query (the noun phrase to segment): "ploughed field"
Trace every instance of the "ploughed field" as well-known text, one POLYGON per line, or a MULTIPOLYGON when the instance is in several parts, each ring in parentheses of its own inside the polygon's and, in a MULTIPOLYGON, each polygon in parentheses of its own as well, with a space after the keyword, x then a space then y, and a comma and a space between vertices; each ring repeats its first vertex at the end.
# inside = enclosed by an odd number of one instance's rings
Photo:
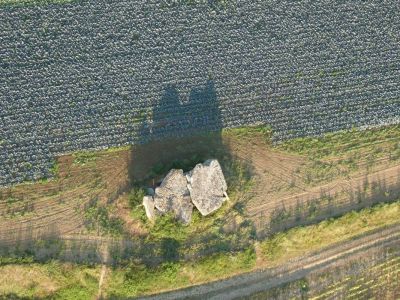
POLYGON ((43 180, 37 183, 27 183, 11 187, 0 189, 0 207, 1 211, 0 218, 0 243, 3 245, 49 237, 56 237, 67 234, 78 233, 85 233, 85 212, 92 204, 105 203, 119 195, 119 190, 126 187, 128 179, 127 173, 130 158, 127 151, 122 151, 99 153, 90 157, 84 154, 67 155, 57 158, 57 174, 55 180, 43 180))
POLYGON ((297 139, 273 146, 269 145, 268 141, 256 136, 242 136, 232 147, 232 151, 251 164, 255 179, 255 187, 252 191, 252 196, 246 203, 248 215, 255 223, 260 233, 268 234, 283 230, 297 225, 307 224, 336 216, 353 209, 360 209, 383 201, 387 202, 397 200, 400 196, 400 138, 398 125, 386 128, 363 132, 357 131, 342 133, 330 134, 323 138, 311 138, 297 139))
POLYGON ((398 123, 400 114, 399 59, 400 6, 398 0, 345 2, 341 1, 254 1, 74 1, 66 3, 42 3, 38 5, 24 5, 29 1, 1 0, 0 5, 0 79, 0 186, 52 176, 50 170, 55 156, 80 150, 100 149, 133 144, 153 138, 190 134, 194 132, 258 124, 269 124, 273 127, 275 140, 325 133, 353 127, 398 123))
POLYGON ((221 291, 224 296, 234 295, 239 288, 244 294, 263 297, 270 294, 285 299, 288 295, 329 298, 340 296, 397 295, 396 287, 387 278, 397 276, 400 170, 400 129, 398 124, 365 131, 355 129, 314 138, 295 139, 277 144, 271 142, 272 131, 267 127, 245 127, 184 138, 175 138, 127 148, 117 148, 94 152, 78 152, 56 158, 55 179, 28 183, 0 189, 2 212, 0 216, 0 267, 7 277, 0 276, 0 292, 6 295, 51 295, 63 298, 64 293, 86 293, 88 299, 96 295, 123 297, 151 294, 205 283, 200 289, 176 291, 176 295, 187 295, 197 291, 212 294, 211 286, 221 291), (206 158, 218 158, 227 181, 230 199, 215 213, 205 218, 194 211, 190 225, 185 226, 167 216, 160 217, 153 223, 147 221, 141 203, 144 187, 156 185, 171 168, 189 169, 206 158), (209 282, 250 271, 258 272, 233 277, 225 282, 209 282), (18 283, 13 270, 20 270, 23 285, 18 283), (38 277, 32 278, 26 274, 31 266, 38 277), (93 264, 103 263, 103 267, 78 265, 82 262, 93 264), (359 258, 367 253, 369 258, 362 263, 359 258), (365 209, 381 202, 394 202, 365 209), (55 259, 74 263, 47 262, 55 259), (321 221, 339 215, 343 217, 321 221), (265 279, 271 288, 266 290, 265 279))
MULTIPOLYGON (((182 162, 175 159, 185 157, 186 166, 200 162, 201 158, 220 157, 232 198, 220 215, 197 219, 193 222, 204 222, 204 226, 218 219, 218 228, 227 232, 238 230, 244 221, 254 225, 258 237, 264 237, 291 227, 313 223, 353 210, 371 206, 377 203, 397 200, 400 196, 400 163, 399 126, 391 126, 368 131, 343 132, 309 140, 299 139, 276 145, 271 144, 271 131, 263 127, 232 129, 197 137, 161 141, 131 148, 119 148, 97 152, 81 152, 57 158, 56 179, 32 183, 28 183, 0 189, 0 242, 5 246, 28 240, 54 238, 88 240, 94 237, 125 239, 146 236, 151 230, 143 216, 144 208, 140 206, 141 194, 133 206, 129 203, 138 186, 152 186, 172 167, 182 162), (241 177, 248 173, 250 181, 244 186, 241 177), (133 192, 129 191, 133 182, 133 192)), ((194 237, 197 229, 197 225, 193 227, 194 237)))

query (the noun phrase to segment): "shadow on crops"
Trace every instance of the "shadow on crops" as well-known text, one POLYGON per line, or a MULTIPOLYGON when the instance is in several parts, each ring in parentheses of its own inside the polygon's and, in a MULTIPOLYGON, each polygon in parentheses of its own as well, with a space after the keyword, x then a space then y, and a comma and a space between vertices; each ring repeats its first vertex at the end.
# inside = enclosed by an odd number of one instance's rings
MULTIPOLYGON (((234 158, 227 143, 223 138, 221 129, 222 125, 219 103, 213 80, 208 80, 201 86, 193 88, 185 99, 176 86, 172 85, 165 87, 164 92, 152 109, 149 117, 140 119, 138 131, 142 138, 142 143, 133 147, 130 160, 129 169, 130 180, 132 185, 155 186, 170 169, 177 168, 187 171, 193 168, 196 164, 211 158, 217 158, 220 162, 227 180, 231 179, 231 186, 236 184, 234 158)), ((29 230, 24 232, 24 236, 14 238, 15 242, 12 246, 3 247, 3 256, 8 256, 18 253, 19 257, 32 257, 36 260, 43 261, 54 259, 77 262, 118 264, 134 259, 149 265, 157 265, 164 262, 171 262, 199 257, 213 253, 238 250, 248 245, 248 238, 239 236, 234 239, 218 232, 211 234, 201 234, 192 240, 183 242, 170 237, 155 241, 149 241, 144 238, 132 240, 128 237, 117 238, 108 244, 110 260, 105 262, 101 252, 102 247, 101 240, 61 240, 58 233, 54 230, 43 234, 40 239, 29 235, 29 230), (199 249, 187 255, 187 249, 195 249, 199 249)), ((217 224, 219 229, 225 224, 217 224)))
POLYGON ((151 118, 144 121, 139 131, 143 138, 142 143, 133 147, 129 172, 132 183, 145 181, 149 184, 153 185, 172 168, 179 168, 186 171, 207 159, 223 155, 229 156, 229 149, 224 145, 221 135, 222 122, 218 99, 213 80, 208 80, 203 86, 192 88, 186 100, 175 85, 170 85, 165 88, 161 98, 155 104, 151 113, 151 118))

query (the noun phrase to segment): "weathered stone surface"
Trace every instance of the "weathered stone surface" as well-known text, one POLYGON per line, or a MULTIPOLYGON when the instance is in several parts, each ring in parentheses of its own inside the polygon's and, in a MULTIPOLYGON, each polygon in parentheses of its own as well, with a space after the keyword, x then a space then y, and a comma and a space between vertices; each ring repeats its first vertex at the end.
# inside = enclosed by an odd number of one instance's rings
POLYGON ((155 209, 154 200, 152 196, 144 196, 143 201, 143 205, 145 208, 146 215, 148 219, 152 221, 155 219, 156 215, 155 209))
POLYGON ((175 211, 175 216, 181 221, 185 224, 189 224, 191 220, 193 208, 193 205, 191 201, 190 195, 186 195, 182 197, 178 197, 178 202, 177 200, 173 208, 174 213, 175 211))
POLYGON ((190 193, 191 199, 193 203, 203 216, 205 216, 220 208, 222 204, 226 199, 227 185, 220 165, 218 161, 214 159, 206 160, 203 164, 198 164, 193 170, 186 174, 186 177, 188 181, 188 188, 190 193))
POLYGON ((181 196, 188 195, 189 193, 187 187, 187 182, 182 170, 172 169, 163 180, 160 186, 155 189, 155 196, 154 194, 155 201, 155 205, 160 212, 165 213, 171 211, 173 206, 174 206, 175 198, 181 196))
POLYGON ((181 170, 172 169, 161 183, 160 187, 156 188, 154 198, 155 207, 162 213, 173 212, 177 219, 181 220, 183 223, 188 224, 191 219, 192 211, 193 207, 187 185, 187 181, 185 176, 181 170))

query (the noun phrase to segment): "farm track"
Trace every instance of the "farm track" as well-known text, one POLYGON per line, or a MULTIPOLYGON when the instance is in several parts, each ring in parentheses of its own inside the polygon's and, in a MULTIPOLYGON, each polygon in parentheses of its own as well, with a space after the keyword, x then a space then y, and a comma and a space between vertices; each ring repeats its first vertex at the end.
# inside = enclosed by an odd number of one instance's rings
POLYGON ((339 243, 321 251, 302 257, 291 260, 282 266, 263 270, 259 270, 249 273, 235 276, 231 278, 175 291, 162 293, 156 295, 139 298, 142 299, 166 300, 171 299, 237 299, 251 295, 287 283, 298 280, 302 278, 311 272, 320 271, 344 260, 349 260, 371 249, 394 245, 398 246, 400 241, 400 225, 398 224, 388 228, 368 233, 348 241, 339 243))

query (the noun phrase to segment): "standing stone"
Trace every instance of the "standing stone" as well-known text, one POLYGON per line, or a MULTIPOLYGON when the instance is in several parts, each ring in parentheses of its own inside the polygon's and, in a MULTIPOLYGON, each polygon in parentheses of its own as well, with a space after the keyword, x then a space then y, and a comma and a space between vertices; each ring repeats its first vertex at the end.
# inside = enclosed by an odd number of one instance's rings
POLYGON ((188 183, 188 188, 190 192, 191 199, 193 203, 203 216, 205 216, 220 208, 222 204, 226 199, 227 185, 219 162, 215 159, 210 159, 201 164, 196 165, 193 170, 186 174, 186 176, 188 183))
POLYGON ((183 174, 183 170, 172 169, 167 175, 162 182, 160 186, 156 188, 154 198, 155 207, 162 213, 166 213, 173 212, 176 218, 186 224, 190 223, 192 214, 193 207, 187 185, 187 181, 185 175, 183 174))
POLYGON ((155 210, 154 200, 152 196, 144 196, 143 201, 143 205, 145 208, 146 215, 149 220, 153 221, 155 218, 156 217, 155 210))

